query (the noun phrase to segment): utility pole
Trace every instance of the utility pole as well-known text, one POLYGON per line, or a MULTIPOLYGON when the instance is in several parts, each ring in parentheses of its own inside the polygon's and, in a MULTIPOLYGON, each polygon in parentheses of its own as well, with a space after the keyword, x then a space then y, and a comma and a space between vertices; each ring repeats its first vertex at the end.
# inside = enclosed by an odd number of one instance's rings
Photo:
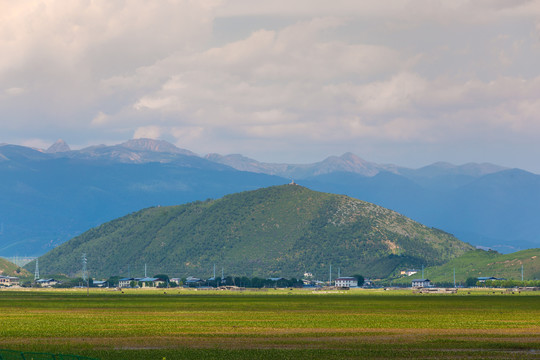
POLYGON ((40 276, 39 271, 39 262, 38 258, 36 258, 36 262, 35 273, 34 279, 35 281, 39 280, 40 276))
POLYGON ((521 280, 523 283, 524 279, 524 270, 523 265, 522 263, 521 270, 521 280))
POLYGON ((422 279, 426 279, 424 277, 424 265, 422 265, 422 279))
POLYGON ((147 265, 145 262, 144 272, 144 276, 146 279, 147 275, 147 265))
POLYGON ((87 282, 88 281, 87 270, 87 262, 86 253, 83 253, 82 256, 82 275, 83 281, 87 282))
POLYGON ((215 282, 216 279, 216 267, 214 263, 213 268, 213 276, 215 282))
POLYGON ((332 267, 330 263, 329 270, 329 286, 331 286, 332 272, 332 267))
POLYGON ((87 262, 86 253, 83 253, 82 258, 82 271, 83 281, 86 281, 87 285, 87 296, 89 296, 89 279, 87 271, 87 262))
POLYGON ((454 266, 453 273, 454 287, 455 289, 456 287, 456 281, 455 272, 455 268, 454 266))

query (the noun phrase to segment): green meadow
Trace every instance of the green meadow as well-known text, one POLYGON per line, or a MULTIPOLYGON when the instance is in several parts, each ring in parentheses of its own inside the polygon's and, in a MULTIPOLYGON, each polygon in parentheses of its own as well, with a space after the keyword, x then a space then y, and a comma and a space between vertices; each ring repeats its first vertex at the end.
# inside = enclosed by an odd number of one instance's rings
POLYGON ((500 290, 462 291, 454 295, 412 294, 410 290, 393 291, 375 290, 327 291, 287 290, 247 291, 243 292, 178 290, 132 290, 123 292, 91 289, 89 295, 83 290, 39 290, 26 291, 0 290, 0 348, 25 351, 77 354, 102 359, 159 359, 380 359, 393 358, 440 359, 540 359, 540 294, 534 292, 506 293, 500 290))

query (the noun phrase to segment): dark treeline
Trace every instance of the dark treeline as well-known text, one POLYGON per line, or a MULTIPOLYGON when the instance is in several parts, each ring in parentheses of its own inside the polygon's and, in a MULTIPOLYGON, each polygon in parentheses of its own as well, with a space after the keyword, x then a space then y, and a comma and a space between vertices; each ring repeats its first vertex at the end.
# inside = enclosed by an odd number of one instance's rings
MULTIPOLYGON (((191 281, 191 282, 186 278, 181 279, 180 284, 170 281, 169 276, 157 275, 153 276, 163 280, 165 282, 158 287, 175 287, 179 286, 196 287, 209 287, 232 286, 250 288, 270 288, 299 287, 303 287, 303 281, 295 278, 288 279, 284 278, 270 278, 268 279, 256 277, 251 278, 247 277, 234 277, 228 276, 224 278, 217 277, 216 279, 211 278, 207 280, 191 281)), ((63 280, 61 284, 54 285, 54 287, 60 287, 64 288, 88 285, 80 278, 63 280)), ((120 277, 115 276, 107 279, 107 287, 113 287, 118 286, 120 277)), ((93 287, 93 280, 89 279, 88 286, 93 287)), ((133 285, 138 285, 135 281, 133 285)))
POLYGON ((217 287, 225 285, 251 288, 278 287, 282 288, 285 287, 303 287, 303 281, 295 278, 288 279, 284 278, 262 278, 256 277, 250 278, 245 276, 243 277, 233 277, 229 276, 222 279, 221 278, 211 279, 205 281, 205 285, 212 287, 217 287))
POLYGON ((527 280, 523 281, 515 280, 488 280, 484 282, 477 281, 477 278, 468 278, 465 285, 472 287, 500 288, 526 287, 540 287, 540 280, 527 280))

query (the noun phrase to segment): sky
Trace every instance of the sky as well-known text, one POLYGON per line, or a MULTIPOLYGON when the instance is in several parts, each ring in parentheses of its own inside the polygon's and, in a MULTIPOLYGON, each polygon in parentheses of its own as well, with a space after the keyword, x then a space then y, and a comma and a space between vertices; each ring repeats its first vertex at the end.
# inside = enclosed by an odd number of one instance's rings
POLYGON ((166 140, 197 153, 241 154, 266 162, 309 163, 349 151, 369 161, 419 167, 438 161, 455 163, 486 162, 540 172, 540 0, 457 0, 447 1, 425 0, 354 1, 334 0, 234 0, 106 1, 80 0, 60 1, 0 0, 0 142, 45 148, 61 137, 74 149, 97 144, 115 144, 142 137, 166 140))

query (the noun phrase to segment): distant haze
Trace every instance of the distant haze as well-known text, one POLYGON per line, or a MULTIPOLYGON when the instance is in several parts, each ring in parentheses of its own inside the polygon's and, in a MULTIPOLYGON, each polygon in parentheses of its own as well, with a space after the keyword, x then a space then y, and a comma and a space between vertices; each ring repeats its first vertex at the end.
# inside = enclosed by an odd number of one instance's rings
POLYGON ((117 144, 128 138, 149 138, 166 140, 197 153, 241 154, 268 163, 312 163, 326 157, 350 152, 380 164, 393 163, 416 168, 438 161, 456 163, 493 163, 540 173, 540 65, 540 0, 464 1, 401 0, 385 1, 316 0, 276 1, 239 0, 155 1, 134 0, 125 2, 36 0, 0 1, 0 129, 0 142, 46 149, 59 138, 65 139, 74 150, 93 144, 117 144))

